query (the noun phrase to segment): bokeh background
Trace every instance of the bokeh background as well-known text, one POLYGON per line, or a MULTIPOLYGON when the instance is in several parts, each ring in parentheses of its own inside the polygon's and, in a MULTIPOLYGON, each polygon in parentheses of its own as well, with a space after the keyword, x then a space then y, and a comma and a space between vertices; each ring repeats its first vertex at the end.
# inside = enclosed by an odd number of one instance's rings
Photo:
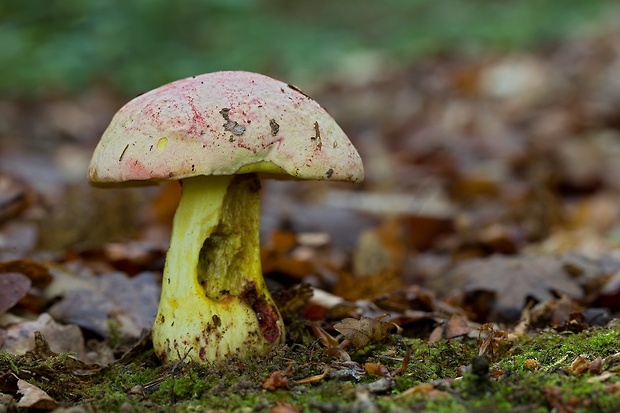
MULTIPOLYGON (((106 191, 88 188, 84 174, 93 149, 115 111, 131 97, 176 79, 210 71, 239 69, 262 72, 300 87, 326 107, 342 125, 364 157, 368 180, 357 187, 316 184, 265 183, 262 233, 266 243, 275 229, 329 233, 331 245, 348 252, 368 248, 385 251, 357 265, 378 273, 394 265, 394 252, 372 236, 360 237, 365 230, 384 225, 389 236, 403 242, 401 231, 413 251, 434 246, 458 224, 469 230, 467 241, 441 242, 442 251, 479 255, 490 252, 518 252, 531 240, 543 240, 564 216, 554 190, 562 186, 578 192, 591 190, 602 181, 593 168, 567 166, 558 174, 524 163, 524 158, 541 159, 551 168, 584 151, 578 138, 551 164, 546 156, 565 138, 582 134, 585 125, 597 125, 596 132, 617 130, 613 106, 618 99, 614 68, 618 68, 617 25, 620 7, 610 0, 452 1, 442 0, 328 1, 242 0, 220 1, 117 0, 113 1, 52 0, 43 2, 4 0, 0 5, 0 166, 3 176, 5 215, 0 246, 5 257, 24 256, 40 249, 51 251, 81 250, 115 239, 165 240, 177 196, 176 187, 106 191), (493 245, 476 238, 471 228, 488 228, 493 245), (571 113, 571 101, 589 94, 585 107, 571 113), (486 213, 456 213, 465 204, 478 211, 483 198, 486 213), (390 227, 390 217, 403 214, 413 220, 390 227), (501 197, 501 207, 488 208, 489 197, 501 197), (486 245, 472 253, 464 244, 486 245), (537 207, 512 210, 519 202, 537 207), (511 219, 499 228, 491 224, 511 219)), ((604 165, 595 155, 588 165, 604 165)))
POLYGON ((488 0, 474 0, 463 2, 441 0, 331 1, 242 0, 216 1, 181 0, 173 2, 162 0, 97 1, 55 0, 42 3, 5 0, 0 6, 0 66, 2 70, 0 90, 4 98, 22 99, 70 93, 80 94, 94 87, 107 88, 122 96, 129 96, 182 77, 211 71, 241 69, 261 72, 303 84, 351 76, 350 71, 368 70, 367 64, 402 68, 414 62, 441 54, 475 57, 494 51, 505 51, 550 45, 568 35, 574 35, 583 30, 593 30, 617 16, 613 1, 546 0, 497 2, 488 0))

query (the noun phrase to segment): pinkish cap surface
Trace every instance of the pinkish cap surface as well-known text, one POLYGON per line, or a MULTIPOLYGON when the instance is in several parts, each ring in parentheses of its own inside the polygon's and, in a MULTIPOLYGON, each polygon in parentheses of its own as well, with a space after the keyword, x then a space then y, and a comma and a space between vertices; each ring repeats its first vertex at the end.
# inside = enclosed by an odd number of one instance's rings
POLYGON ((88 178, 91 183, 105 186, 120 182, 174 180, 199 175, 231 175, 243 168, 243 172, 253 172, 253 164, 271 162, 293 177, 303 179, 348 181, 357 182, 363 179, 362 159, 345 134, 330 115, 316 102, 294 87, 260 74, 240 71, 229 71, 206 74, 176 81, 139 96, 129 102, 118 111, 99 142, 90 164, 88 178))

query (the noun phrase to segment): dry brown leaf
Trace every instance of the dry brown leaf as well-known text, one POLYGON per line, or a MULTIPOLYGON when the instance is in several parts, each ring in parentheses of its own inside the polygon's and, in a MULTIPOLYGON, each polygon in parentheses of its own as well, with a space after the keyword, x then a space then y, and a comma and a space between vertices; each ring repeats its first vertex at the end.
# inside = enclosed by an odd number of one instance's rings
POLYGON ((368 362, 364 364, 364 369, 368 375, 373 376, 387 377, 390 376, 390 372, 386 366, 380 363, 376 363, 368 362))
POLYGON ((466 335, 472 331, 473 329, 466 318, 458 314, 453 314, 447 322, 445 328, 445 338, 448 339, 466 335))
POLYGON ((486 323, 479 328, 478 342, 479 350, 479 356, 486 354, 490 355, 491 357, 503 347, 508 345, 508 334, 502 330, 496 330, 492 323, 486 323))
POLYGON ((590 364, 590 362, 583 356, 579 356, 575 358, 571 364, 570 369, 571 372, 578 375, 582 374, 588 371, 590 364))
POLYGON ((347 318, 334 325, 334 329, 341 333, 353 345, 354 349, 359 349, 371 344, 381 342, 389 335, 391 330, 395 327, 394 323, 381 321, 375 318, 363 317, 361 319, 347 318))
POLYGON ((580 307, 575 300, 563 294, 559 299, 551 299, 538 304, 531 308, 530 313, 530 327, 535 328, 541 328, 552 327, 559 331, 568 330, 578 332, 588 327, 583 321, 583 315, 580 307))
POLYGON ((27 277, 19 273, 10 272, 6 273, 0 273, 0 315, 4 313, 16 304, 27 294, 31 287, 31 280, 27 277))
POLYGON ((442 280, 445 285, 449 285, 451 290, 460 289, 470 293, 479 291, 490 292, 495 295, 495 305, 494 309, 496 313, 519 314, 527 301, 528 297, 532 297, 539 301, 544 301, 554 297, 553 292, 562 293, 574 298, 583 298, 583 292, 576 280, 571 277, 565 272, 562 261, 556 257, 538 256, 508 257, 501 256, 494 256, 487 259, 475 259, 459 263, 448 277, 442 280))
POLYGON ((461 315, 457 314, 453 314, 450 319, 436 327, 431 334, 428 341, 430 343, 434 343, 441 339, 451 339, 469 334, 473 329, 467 319, 461 315))
POLYGON ((286 378, 287 373, 286 371, 279 370, 271 372, 268 377, 262 382, 261 387, 266 390, 273 391, 284 388, 285 389, 289 389, 289 382, 287 376, 286 378))
POLYGON ((322 345, 328 348, 333 348, 339 346, 339 342, 330 334, 317 324, 313 323, 310 325, 311 329, 316 337, 318 338, 322 345))
POLYGON ((19 259, 10 261, 0 262, 0 273, 4 273, 13 272, 20 273, 28 277, 31 281, 33 287, 41 289, 46 287, 53 280, 48 268, 45 265, 29 259, 19 259))
POLYGON ((35 332, 40 332, 45 336, 53 350, 58 353, 68 353, 72 352, 77 353, 79 357, 84 357, 86 353, 83 336, 79 328, 74 325, 69 325, 65 326, 56 323, 47 313, 42 313, 38 319, 33 321, 13 324, 6 329, 8 335, 2 344, 1 349, 7 351, 12 354, 20 355, 25 353, 34 349, 36 344, 35 339, 35 332))
POLYGON ((22 395, 21 399, 18 401, 17 406, 20 408, 43 410, 53 410, 59 407, 60 405, 46 393, 38 387, 31 384, 24 380, 19 379, 17 383, 18 389, 18 393, 22 395))
POLYGON ((592 374, 599 375, 601 374, 603 369, 604 363, 603 359, 600 356, 591 361, 588 367, 588 372, 592 374))

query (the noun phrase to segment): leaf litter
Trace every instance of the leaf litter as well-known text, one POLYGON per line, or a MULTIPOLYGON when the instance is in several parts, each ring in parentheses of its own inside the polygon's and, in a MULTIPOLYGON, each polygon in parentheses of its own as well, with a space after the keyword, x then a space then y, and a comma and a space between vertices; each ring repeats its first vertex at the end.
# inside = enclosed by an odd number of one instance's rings
MULTIPOLYGON (((617 183, 620 90, 614 81, 618 61, 617 30, 604 35, 568 43, 545 52, 502 55, 474 62, 454 57, 437 58, 367 84, 325 84, 317 99, 328 103, 338 101, 330 111, 343 125, 366 161, 367 181, 354 189, 314 183, 265 182, 261 256, 267 280, 288 327, 287 347, 254 366, 233 360, 227 372, 212 372, 181 362, 162 367, 153 356, 147 332, 156 311, 159 281, 173 212, 178 200, 179 186, 103 195, 79 183, 94 141, 93 121, 49 127, 58 145, 41 148, 39 167, 26 169, 33 148, 17 144, 39 132, 15 125, 16 140, 0 136, 0 331, 0 391, 18 407, 46 410, 79 404, 93 408, 163 410, 205 400, 216 406, 222 398, 255 397, 259 411, 395 410, 392 399, 414 410, 423 410, 427 400, 456 400, 475 411, 480 393, 496 387, 499 400, 485 399, 489 409, 503 402, 569 411, 598 407, 602 411, 614 411, 618 388, 617 363, 619 272, 620 188, 617 183), (557 382, 559 372, 572 379, 585 376, 593 396, 578 397, 557 382), (122 385, 95 396, 84 390, 92 384, 114 383, 117 378, 122 385), (322 396, 306 401, 299 395, 317 389, 322 396), (501 393, 506 382, 516 391, 501 393), (543 347, 553 337, 555 345, 543 347)), ((76 102, 40 102, 70 124, 76 102)))

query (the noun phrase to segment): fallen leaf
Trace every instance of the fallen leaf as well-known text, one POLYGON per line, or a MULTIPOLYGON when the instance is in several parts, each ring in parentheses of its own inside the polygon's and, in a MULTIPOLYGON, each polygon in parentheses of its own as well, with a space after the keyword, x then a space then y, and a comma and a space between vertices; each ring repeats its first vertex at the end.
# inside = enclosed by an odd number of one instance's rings
POLYGON ((579 356, 575 358, 571 364, 570 369, 571 372, 578 375, 582 374, 588 371, 590 364, 590 362, 583 356, 579 356))
POLYGON ((588 367, 588 372, 592 374, 599 375, 601 374, 603 369, 604 363, 603 359, 599 356, 600 357, 596 357, 593 361, 591 361, 588 367))
POLYGON ((431 333, 428 340, 429 343, 434 343, 441 339, 450 339, 466 335, 473 331, 474 329, 466 318, 458 314, 453 314, 450 319, 437 326, 431 333))
POLYGON ((20 273, 24 275, 30 279, 34 288, 43 289, 53 280, 48 268, 45 265, 29 259, 19 259, 10 261, 0 262, 0 273, 7 273, 11 272, 20 273))
POLYGON ((95 276, 88 274, 73 275, 55 271, 55 281, 53 285, 53 292, 48 292, 48 295, 62 295, 61 299, 49 309, 49 313, 57 320, 70 324, 75 324, 92 331, 103 337, 107 337, 111 330, 111 323, 118 327, 118 332, 123 336, 134 338, 139 337, 143 329, 150 328, 156 315, 160 292, 160 286, 154 273, 144 272, 131 278, 120 272, 114 272, 95 276))
POLYGON ((318 338, 322 345, 328 348, 338 348, 339 342, 330 334, 324 329, 315 323, 311 323, 310 327, 314 335, 318 338))
POLYGON ((17 402, 17 407, 22 408, 41 410, 53 410, 60 406, 59 404, 40 388, 20 379, 17 383, 18 389, 18 393, 22 395, 21 399, 17 402))
POLYGON ((491 323, 487 323, 479 327, 478 341, 479 355, 489 354, 492 357, 503 347, 508 345, 508 334, 502 330, 496 330, 494 325, 491 323))
POLYGON ((368 362, 364 364, 364 369, 368 375, 373 376, 387 377, 390 376, 390 372, 386 366, 380 363, 374 363, 368 362))
POLYGON ((27 294, 31 287, 31 280, 27 277, 19 273, 11 272, 6 273, 0 273, 0 314, 4 313, 16 304, 27 294))
POLYGON ((381 321, 375 318, 363 317, 361 319, 347 318, 334 325, 334 329, 341 333, 353 345, 354 349, 359 349, 371 344, 380 342, 387 338, 391 330, 395 327, 394 323, 381 321))
POLYGON ((45 336, 53 352, 58 353, 76 353, 80 359, 85 359, 86 353, 83 336, 81 330, 75 325, 61 325, 56 323, 48 313, 43 313, 34 321, 20 323, 11 325, 6 328, 7 336, 0 348, 12 354, 21 355, 35 348, 35 332, 39 332, 45 336))
POLYGON ((277 370, 269 374, 269 376, 262 382, 261 387, 266 390, 273 391, 284 388, 285 389, 289 389, 289 382, 286 376, 288 372, 277 370))
POLYGON ((538 304, 531 308, 530 315, 530 327, 544 329, 550 326, 558 331, 569 331, 578 332, 583 330, 589 326, 585 322, 581 308, 575 300, 563 294, 560 298, 547 300, 538 304))
POLYGON ((447 285, 452 291, 461 289, 468 293, 472 293, 480 291, 493 293, 494 297, 494 313, 510 318, 515 318, 521 311, 530 296, 540 302, 554 298, 553 293, 561 293, 578 299, 583 297, 583 292, 576 280, 567 274, 560 259, 553 257, 539 256, 508 257, 504 256, 494 256, 487 259, 472 259, 458 264, 444 279, 434 281, 441 288, 445 290, 447 285))
POLYGON ((393 291, 388 294, 378 297, 374 300, 374 304, 387 311, 394 312, 403 313, 407 311, 415 311, 430 312, 434 311, 437 306, 437 299, 432 291, 424 289, 417 285, 409 285, 404 288, 393 291))

